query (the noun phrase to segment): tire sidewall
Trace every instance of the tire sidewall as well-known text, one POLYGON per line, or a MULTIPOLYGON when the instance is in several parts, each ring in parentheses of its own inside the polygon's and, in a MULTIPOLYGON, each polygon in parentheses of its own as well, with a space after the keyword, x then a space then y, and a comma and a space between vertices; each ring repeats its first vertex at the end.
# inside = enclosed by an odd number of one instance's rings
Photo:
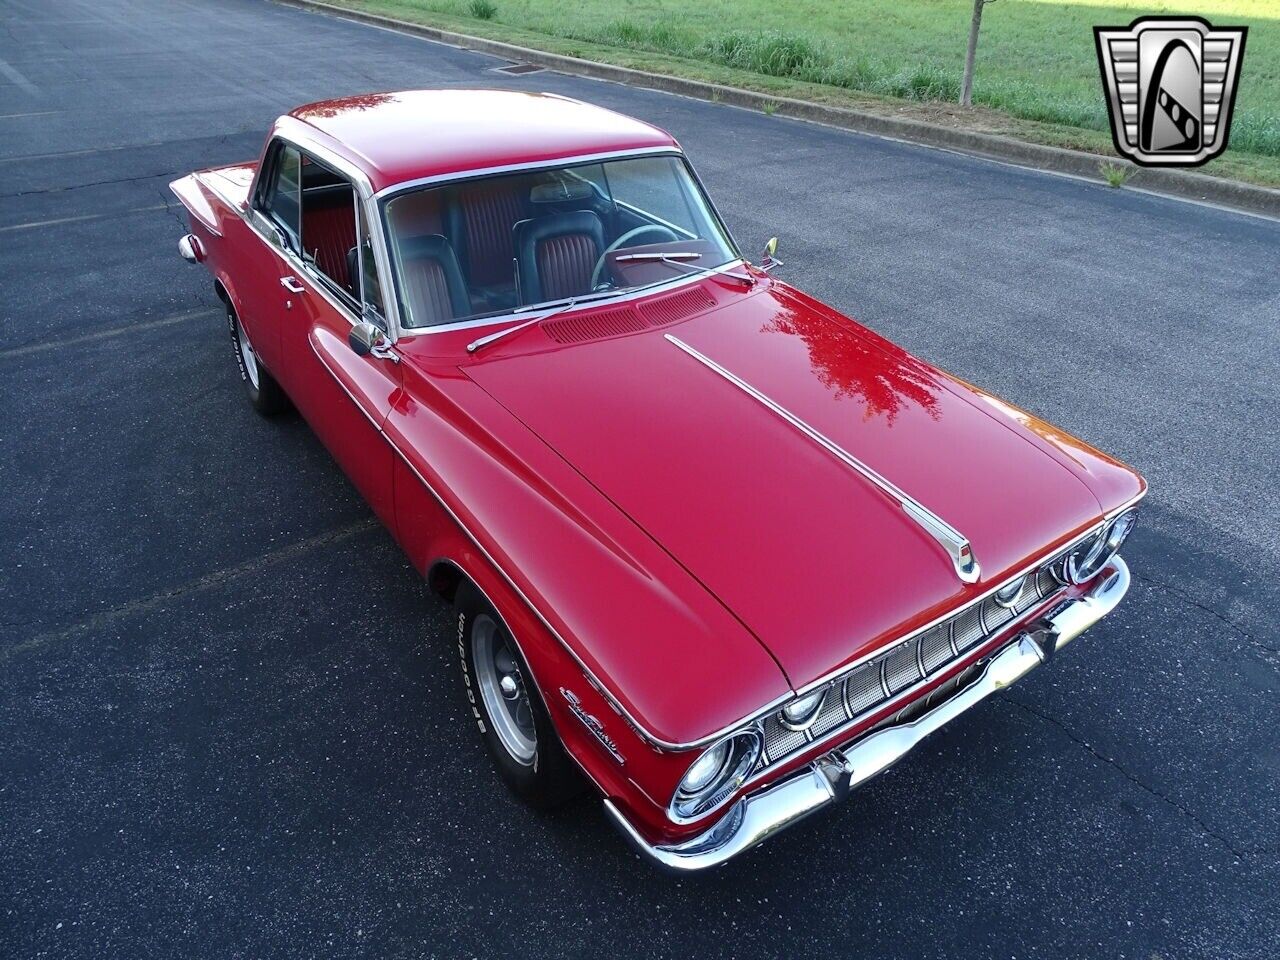
MULTIPOLYGON (((256 407, 261 401, 259 388, 254 386, 248 375, 241 349, 241 342, 236 312, 229 303, 226 307, 226 317, 234 359, 241 378, 252 402, 256 407)), ((259 360, 259 379, 262 375, 263 371, 259 360)))
POLYGON ((536 683, 522 654, 503 620, 473 587, 465 585, 460 587, 455 603, 454 641, 463 681, 469 717, 476 726, 503 779, 515 793, 526 797, 536 794, 542 785, 548 751, 559 747, 558 735, 553 728, 536 683), (532 763, 523 764, 510 754, 495 731, 487 707, 477 685, 477 676, 473 653, 472 633, 477 617, 487 614, 495 621, 518 664, 528 693, 534 718, 536 744, 532 763))

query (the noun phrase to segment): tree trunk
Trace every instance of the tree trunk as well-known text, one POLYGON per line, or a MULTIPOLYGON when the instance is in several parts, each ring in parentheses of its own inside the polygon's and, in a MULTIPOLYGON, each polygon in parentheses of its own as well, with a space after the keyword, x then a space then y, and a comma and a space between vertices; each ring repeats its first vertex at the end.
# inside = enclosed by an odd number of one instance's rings
POLYGON ((970 106, 972 102, 972 89, 978 40, 982 16, 983 8, 987 0, 974 0, 974 6, 969 35, 960 98, 960 104, 964 106, 970 106))

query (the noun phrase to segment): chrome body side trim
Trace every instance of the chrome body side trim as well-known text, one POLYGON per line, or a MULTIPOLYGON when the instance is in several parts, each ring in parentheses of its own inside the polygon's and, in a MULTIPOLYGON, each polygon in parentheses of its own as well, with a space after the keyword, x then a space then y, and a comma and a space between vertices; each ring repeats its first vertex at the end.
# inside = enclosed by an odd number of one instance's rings
POLYGON ((717 866, 819 810, 846 798, 852 790, 888 769, 931 734, 994 693, 1004 689, 1034 669, 1116 607, 1129 588, 1130 576, 1125 562, 1116 556, 1103 570, 1091 592, 1068 603, 1016 637, 988 660, 980 675, 954 695, 913 721, 881 728, 842 748, 829 752, 794 775, 739 800, 718 822, 696 837, 675 845, 653 845, 645 840, 610 798, 603 801, 609 818, 639 852, 656 865, 674 873, 688 873, 717 866))
POLYGON ((981 570, 968 539, 939 516, 897 486, 804 421, 733 373, 672 334, 664 334, 665 339, 744 392, 822 447, 893 499, 908 516, 946 551, 958 577, 963 583, 974 583, 979 579, 981 570))

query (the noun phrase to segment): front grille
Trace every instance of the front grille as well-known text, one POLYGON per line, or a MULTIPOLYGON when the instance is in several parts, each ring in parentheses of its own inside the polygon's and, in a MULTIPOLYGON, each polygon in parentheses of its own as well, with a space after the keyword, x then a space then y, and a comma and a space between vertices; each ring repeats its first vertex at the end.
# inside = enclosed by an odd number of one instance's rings
MULTIPOLYGON (((776 763, 833 730, 845 726, 886 701, 944 669, 962 655, 988 639, 1017 618, 1061 591, 1063 586, 1050 570, 1061 556, 1049 560, 1028 578, 1010 610, 989 597, 853 669, 827 687, 820 713, 808 730, 797 732, 783 727, 776 713, 766 718, 763 725, 764 745, 757 770, 776 763)), ((974 678, 980 667, 975 663, 925 697, 913 700, 883 722, 911 719, 951 695, 974 678)))

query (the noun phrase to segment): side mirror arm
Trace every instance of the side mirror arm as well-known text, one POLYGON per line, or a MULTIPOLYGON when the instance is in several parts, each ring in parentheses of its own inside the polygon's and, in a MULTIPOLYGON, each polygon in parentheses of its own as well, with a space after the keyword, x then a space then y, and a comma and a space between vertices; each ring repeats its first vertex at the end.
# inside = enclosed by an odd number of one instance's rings
POLYGON ((348 337, 350 347, 359 356, 365 356, 399 362, 400 358, 380 327, 368 320, 363 320, 353 326, 348 337))
POLYGON ((775 256, 778 243, 778 237, 772 237, 765 245, 764 255, 758 268, 764 272, 768 272, 774 268, 783 265, 783 262, 775 256))

